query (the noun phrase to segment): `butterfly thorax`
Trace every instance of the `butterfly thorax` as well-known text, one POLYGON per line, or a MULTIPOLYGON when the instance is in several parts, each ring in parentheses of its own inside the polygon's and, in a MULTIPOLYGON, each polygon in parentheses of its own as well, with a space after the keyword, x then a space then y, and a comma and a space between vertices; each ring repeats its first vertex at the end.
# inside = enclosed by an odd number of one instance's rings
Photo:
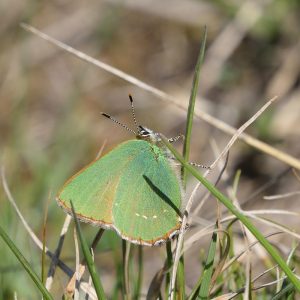
POLYGON ((162 155, 166 158, 170 159, 171 161, 169 162, 173 163, 174 159, 173 155, 167 147, 163 143, 159 133, 157 133, 152 130, 147 128, 140 125, 138 127, 138 132, 136 136, 137 139, 146 141, 153 145, 153 150, 156 155, 162 155))

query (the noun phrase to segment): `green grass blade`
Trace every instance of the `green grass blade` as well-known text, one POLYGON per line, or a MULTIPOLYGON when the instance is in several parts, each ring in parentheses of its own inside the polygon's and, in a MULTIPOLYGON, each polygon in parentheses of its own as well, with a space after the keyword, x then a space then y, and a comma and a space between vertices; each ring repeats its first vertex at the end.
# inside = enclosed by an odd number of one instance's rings
MULTIPOLYGON (((187 162, 188 160, 189 162, 190 148, 191 136, 194 111, 195 103, 197 95, 199 84, 200 72, 204 57, 206 43, 207 31, 206 26, 205 28, 203 37, 199 54, 195 69, 191 93, 189 103, 186 128, 184 145, 183 150, 183 156, 187 162)), ((183 167, 182 175, 183 181, 185 185, 186 177, 186 172, 184 168, 183 167)))
POLYGON ((48 290, 47 290, 38 276, 31 267, 29 263, 16 246, 2 228, 0 225, 0 235, 4 241, 8 246, 17 258, 29 275, 42 294, 44 299, 49 300, 53 300, 52 296, 51 295, 48 290))
POLYGON ((97 296, 99 300, 102 300, 107 299, 106 298, 102 284, 98 275, 96 271, 96 269, 90 250, 84 237, 81 231, 80 225, 75 213, 73 203, 71 202, 72 213, 74 218, 78 237, 81 245, 82 251, 84 255, 90 275, 91 275, 94 286, 97 296))
POLYGON ((181 164, 197 179, 206 187, 215 198, 219 201, 233 214, 241 221, 256 238, 260 243, 266 250, 283 271, 298 291, 300 292, 300 282, 278 252, 268 241, 262 234, 242 212, 234 206, 230 199, 225 196, 206 179, 194 168, 187 163, 184 159, 176 150, 167 140, 166 138, 162 137, 162 139, 165 144, 170 150, 181 164))
POLYGON ((198 298, 201 299, 208 299, 210 288, 211 279, 213 272, 213 268, 214 260, 216 252, 217 238, 217 232, 214 232, 210 243, 209 250, 208 252, 204 269, 195 286, 192 293, 191 294, 188 299, 191 300, 198 298))
POLYGON ((231 240, 230 236, 228 232, 224 231, 223 245, 225 244, 224 250, 221 250, 221 256, 219 261, 216 267, 212 276, 210 284, 211 288, 209 289, 213 289, 212 288, 215 284, 219 275, 221 275, 223 268, 228 257, 231 245, 231 240))
POLYGON ((274 296, 272 299, 273 300, 275 300, 286 299, 291 293, 292 295, 295 289, 295 286, 291 283, 290 283, 284 287, 275 295, 274 296))
POLYGON ((211 280, 211 279, 213 272, 213 268, 214 260, 216 252, 217 237, 217 233, 215 231, 212 236, 212 237, 207 257, 203 273, 203 279, 200 288, 198 296, 199 299, 208 299, 209 295, 211 280))
POLYGON ((183 254, 180 258, 178 266, 176 280, 176 284, 175 299, 185 299, 185 283, 184 264, 184 258, 183 254))

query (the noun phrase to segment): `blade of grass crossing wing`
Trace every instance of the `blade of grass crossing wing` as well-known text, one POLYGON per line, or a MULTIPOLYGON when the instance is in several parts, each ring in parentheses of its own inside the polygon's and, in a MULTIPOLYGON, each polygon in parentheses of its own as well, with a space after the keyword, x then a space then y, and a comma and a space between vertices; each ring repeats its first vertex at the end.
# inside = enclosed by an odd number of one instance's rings
POLYGON ((53 300, 52 296, 51 295, 48 290, 47 290, 38 276, 31 267, 29 263, 16 246, 2 228, 0 225, 0 235, 4 241, 11 250, 22 265, 33 281, 37 287, 41 292, 45 300, 53 300))
POLYGON ((91 275, 94 286, 98 299, 104 300, 106 298, 103 287, 101 283, 100 279, 96 271, 96 268, 89 248, 85 239, 82 234, 78 219, 77 218, 74 209, 73 203, 71 201, 71 206, 72 212, 75 222, 77 233, 79 237, 79 240, 81 245, 82 251, 84 255, 90 275, 91 275))
POLYGON ((266 250, 274 260, 284 272, 289 279, 294 285, 296 289, 300 292, 300 282, 298 279, 283 259, 278 252, 269 242, 263 235, 241 211, 234 206, 230 199, 225 196, 206 179, 194 168, 187 163, 184 159, 176 150, 167 140, 166 138, 162 137, 162 139, 165 144, 170 150, 181 164, 197 179, 206 187, 215 198, 219 201, 233 214, 244 224, 266 250))

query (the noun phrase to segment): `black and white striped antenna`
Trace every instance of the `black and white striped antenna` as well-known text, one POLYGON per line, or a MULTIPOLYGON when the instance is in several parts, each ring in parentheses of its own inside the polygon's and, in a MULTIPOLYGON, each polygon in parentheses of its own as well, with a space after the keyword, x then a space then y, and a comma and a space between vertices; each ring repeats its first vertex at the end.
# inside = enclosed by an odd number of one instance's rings
MULTIPOLYGON (((133 130, 110 115, 102 112, 101 114, 107 118, 111 120, 124 128, 128 131, 133 133, 133 134, 137 135, 137 133, 133 130)), ((135 126, 136 126, 137 130, 138 133, 140 129, 138 125, 136 119, 135 111, 133 103, 133 99, 130 93, 129 96, 129 97, 131 105, 132 114, 135 126)))
POLYGON ((102 115, 116 123, 124 128, 128 131, 131 132, 136 135, 136 132, 131 129, 124 124, 114 118, 108 114, 106 113, 101 113, 102 115))
POLYGON ((131 105, 132 114, 134 122, 135 125, 138 131, 139 131, 139 127, 137 123, 135 112, 134 106, 133 103, 133 98, 131 94, 129 94, 129 97, 131 105))

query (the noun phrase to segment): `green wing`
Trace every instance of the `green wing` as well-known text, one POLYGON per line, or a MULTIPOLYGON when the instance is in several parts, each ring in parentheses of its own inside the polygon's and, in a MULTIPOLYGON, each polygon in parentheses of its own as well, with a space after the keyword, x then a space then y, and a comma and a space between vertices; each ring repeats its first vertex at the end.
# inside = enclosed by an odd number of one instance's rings
POLYGON ((65 183, 57 197, 57 202, 66 212, 71 213, 71 208, 70 201, 73 202, 77 216, 81 220, 105 227, 113 227, 112 214, 112 207, 115 197, 116 189, 119 183, 120 178, 126 165, 137 155, 136 152, 139 152, 137 148, 132 146, 133 141, 128 141, 121 144, 99 159, 90 164, 73 176, 65 183))
POLYGON ((135 243, 148 245, 159 244, 165 241, 177 232, 181 225, 181 215, 180 211, 181 201, 181 189, 179 180, 160 148, 145 141, 137 141, 143 145, 142 150, 125 166, 123 175, 120 179, 115 196, 115 200, 113 206, 113 217, 115 228, 123 238, 127 239, 135 243))
POLYGON ((158 147, 143 140, 132 140, 121 144, 110 152, 92 163, 69 179, 64 185, 57 198, 58 204, 70 214, 71 210, 70 202, 72 199, 78 219, 107 228, 113 228, 124 238, 138 244, 150 245, 157 244, 164 241, 177 232, 180 227, 180 221, 181 189, 179 181, 168 161, 158 147))

